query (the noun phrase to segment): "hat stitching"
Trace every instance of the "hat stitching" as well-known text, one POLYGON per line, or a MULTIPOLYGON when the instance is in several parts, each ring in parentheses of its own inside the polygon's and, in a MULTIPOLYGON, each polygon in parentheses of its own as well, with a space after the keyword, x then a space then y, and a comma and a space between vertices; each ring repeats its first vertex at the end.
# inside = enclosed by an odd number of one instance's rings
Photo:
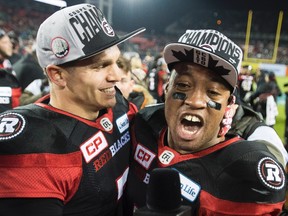
MULTIPOLYGON (((182 61, 191 62, 192 59, 192 62, 200 64, 200 65, 204 66, 204 65, 194 61, 194 48, 193 48, 190 50, 184 49, 185 53, 184 53, 181 51, 177 51, 171 50, 173 54, 172 55, 180 61, 182 61)), ((221 66, 217 66, 217 64, 219 61, 220 60, 215 60, 207 53, 209 56, 208 65, 205 67, 212 68, 221 75, 227 75, 231 72, 229 69, 225 69, 221 64, 221 66)))

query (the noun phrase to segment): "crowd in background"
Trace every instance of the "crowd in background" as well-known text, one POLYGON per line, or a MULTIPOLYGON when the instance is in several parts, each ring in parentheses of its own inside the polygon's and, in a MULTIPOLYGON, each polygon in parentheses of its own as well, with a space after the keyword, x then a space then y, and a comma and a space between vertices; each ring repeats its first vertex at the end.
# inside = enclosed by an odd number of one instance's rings
MULTIPOLYGON (((175 17, 175 21, 166 26, 165 32, 157 32, 157 30, 149 29, 141 35, 130 40, 131 44, 125 47, 125 51, 135 51, 139 53, 142 58, 148 53, 155 56, 163 50, 164 45, 171 41, 177 40, 177 35, 187 28, 202 29, 215 29, 223 32, 239 44, 244 49, 246 37, 248 11, 226 10, 196 10, 192 13, 179 17, 175 17), (205 13, 205 19, 199 23, 199 17, 203 16, 205 13)), ((29 0, 21 1, 8 1, 0 0, 0 27, 6 31, 14 31, 19 38, 19 42, 23 46, 29 43, 30 39, 35 37, 38 28, 41 22, 58 8, 54 6, 49 6, 45 7, 40 3, 35 3, 31 4, 29 0)), ((276 30, 278 22, 278 17, 279 11, 272 11, 268 13, 261 11, 253 11, 253 15, 249 45, 248 58, 272 59, 274 50, 276 30)), ((288 20, 284 15, 281 31, 281 35, 277 55, 277 63, 288 64, 288 33, 287 28, 288 24, 288 20)), ((117 31, 121 34, 121 29, 114 29, 117 31)))
MULTIPOLYGON (((9 4, 5 5, 0 5, 0 56, 2 56, 0 68, 4 68, 18 80, 14 80, 11 76, 4 86, 13 86, 13 94, 14 101, 12 105, 2 107, 0 111, 4 111, 8 108, 31 103, 46 94, 49 90, 48 82, 36 59, 35 48, 35 38, 37 30, 41 22, 52 13, 53 9, 46 11, 32 9, 24 2, 16 7, 9 7, 9 4), (9 38, 10 42, 5 41, 7 51, 3 51, 1 44, 5 35, 9 38), (11 44, 7 48, 7 43, 11 44)), ((123 52, 123 59, 119 61, 123 72, 123 78, 119 86, 127 91, 126 98, 134 102, 140 109, 149 104, 163 102, 165 86, 169 77, 169 72, 161 53, 165 44, 169 41, 173 41, 173 32, 176 36, 179 30, 181 31, 191 24, 186 22, 195 18, 191 15, 187 15, 166 27, 167 34, 156 35, 147 33, 137 36, 125 43, 121 44, 120 48, 123 52)), ((277 97, 282 94, 276 81, 274 71, 252 71, 251 65, 243 65, 239 79, 239 96, 241 101, 250 105, 256 111, 262 114, 267 124, 273 127, 275 123, 278 114, 277 105, 277 97)), ((261 40, 252 42, 250 57, 267 58, 271 58, 274 44, 273 40, 261 40)), ((219 25, 213 27, 225 32, 226 29, 232 29, 232 32, 238 32, 247 25, 244 14, 239 14, 233 19, 238 19, 237 25, 219 25)), ((278 48, 278 63, 288 64, 288 46, 283 46, 278 48)), ((277 22, 276 18, 264 29, 268 36, 276 30, 270 24, 277 22)), ((240 45, 244 46, 244 37, 240 38, 239 34, 234 36, 240 45)), ((212 21, 207 18, 207 23, 202 24, 202 28, 210 28, 212 21)), ((254 31, 265 31, 259 26, 254 26, 254 31)), ((210 17, 217 18, 218 14, 212 13, 210 17)), ((0 93, 6 95, 5 88, 0 93)), ((225 19, 226 12, 220 19, 225 19)), ((285 45, 285 39, 281 43, 285 45)), ((194 14, 196 18, 198 14, 194 14)))
MULTIPOLYGON (((135 103, 140 109, 149 104, 164 102, 164 98, 165 86, 169 77, 169 71, 160 51, 156 56, 149 53, 142 57, 139 52, 126 50, 132 50, 133 44, 129 43, 124 43, 124 45, 119 47, 123 50, 123 55, 119 61, 119 66, 123 72, 122 79, 118 86, 126 98, 135 103)), ((5 68, 17 77, 18 84, 21 89, 22 93, 17 104, 24 105, 35 101, 47 93, 50 88, 44 74, 36 59, 35 46, 35 39, 30 37, 24 45, 19 43, 19 38, 15 35, 14 31, 7 32, 6 40, 10 39, 11 47, 11 52, 3 56, 2 62, 9 62, 9 64, 2 64, 2 68, 5 68)), ((261 113, 267 124, 273 127, 276 122, 276 116, 278 115, 277 104, 277 99, 282 93, 276 81, 275 75, 273 71, 264 71, 259 69, 252 71, 251 65, 243 65, 239 77, 239 81, 238 85, 240 101, 248 104, 256 111, 261 113)), ((1 42, 4 39, 0 37, 0 50, 1 48, 1 42)), ((2 30, 2 37, 3 37, 6 31, 2 30)))
POLYGON ((250 105, 253 109, 261 114, 265 120, 267 125, 273 127, 276 122, 276 116, 278 115, 277 100, 282 94, 281 90, 277 82, 275 74, 273 71, 262 70, 258 68, 257 70, 253 71, 251 65, 243 65, 240 71, 239 77, 238 78, 238 82, 239 96, 242 102, 250 105))

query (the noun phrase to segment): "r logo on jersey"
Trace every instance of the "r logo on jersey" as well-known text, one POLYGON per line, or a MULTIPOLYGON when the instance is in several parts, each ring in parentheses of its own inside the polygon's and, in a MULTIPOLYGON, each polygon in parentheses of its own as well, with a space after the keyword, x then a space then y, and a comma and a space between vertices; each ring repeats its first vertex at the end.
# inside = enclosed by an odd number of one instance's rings
POLYGON ((260 178, 264 184, 266 186, 273 189, 278 190, 282 189, 284 187, 285 183, 286 182, 284 173, 280 166, 271 158, 269 157, 265 157, 260 160, 258 164, 258 174, 260 178))
POLYGON ((23 116, 17 113, 6 113, 1 115, 0 116, 0 140, 7 140, 13 138, 18 135, 22 132, 26 124, 26 122, 23 116))

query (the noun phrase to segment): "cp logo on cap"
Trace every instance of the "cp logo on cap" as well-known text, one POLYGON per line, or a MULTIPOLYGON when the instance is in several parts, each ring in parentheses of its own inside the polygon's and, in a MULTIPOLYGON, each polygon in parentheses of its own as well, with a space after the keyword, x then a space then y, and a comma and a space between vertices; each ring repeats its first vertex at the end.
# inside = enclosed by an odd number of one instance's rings
POLYGON ((57 37, 53 39, 51 45, 51 49, 53 53, 54 53, 57 58, 62 58, 66 56, 69 52, 69 47, 68 43, 65 39, 58 37, 57 37))
POLYGON ((285 176, 283 171, 279 165, 271 158, 269 157, 265 157, 260 160, 258 164, 258 174, 264 185, 270 188, 277 190, 279 190, 283 188, 285 184, 285 176))

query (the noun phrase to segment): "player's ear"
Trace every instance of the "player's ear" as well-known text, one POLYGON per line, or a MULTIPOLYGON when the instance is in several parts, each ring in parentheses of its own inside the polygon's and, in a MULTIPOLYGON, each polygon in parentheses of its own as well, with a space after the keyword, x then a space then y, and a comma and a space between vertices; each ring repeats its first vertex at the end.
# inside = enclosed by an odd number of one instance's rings
POLYGON ((220 131, 218 132, 218 136, 220 137, 225 135, 231 127, 231 126, 233 119, 234 116, 237 110, 238 106, 239 105, 235 104, 236 98, 234 95, 231 95, 228 100, 228 106, 226 107, 222 121, 220 125, 220 131))
POLYGON ((170 81, 169 83, 169 81, 165 84, 164 93, 164 99, 163 97, 165 103, 167 95, 169 88, 170 81))
POLYGON ((236 100, 236 97, 234 95, 230 95, 230 97, 228 99, 228 105, 234 104, 236 100))
POLYGON ((164 92, 166 96, 166 94, 167 94, 170 82, 168 81, 165 86, 164 92))
POLYGON ((64 86, 66 85, 66 81, 63 76, 63 71, 64 69, 55 65, 48 65, 45 70, 46 70, 46 73, 52 83, 54 83, 59 86, 64 86))

